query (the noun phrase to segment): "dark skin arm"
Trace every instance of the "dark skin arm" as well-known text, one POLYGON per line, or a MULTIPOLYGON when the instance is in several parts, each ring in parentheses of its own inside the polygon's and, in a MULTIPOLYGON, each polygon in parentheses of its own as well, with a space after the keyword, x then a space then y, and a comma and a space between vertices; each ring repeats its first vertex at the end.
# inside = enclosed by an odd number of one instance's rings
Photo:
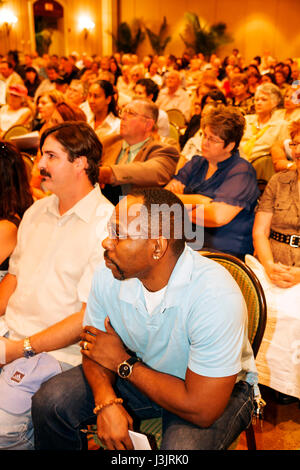
MULTIPOLYGON (((201 376, 187 369, 185 380, 153 370, 141 363, 136 363, 133 368, 133 372, 128 380, 138 389, 163 408, 201 427, 209 427, 223 412, 227 404, 236 380, 236 375, 226 377, 214 378, 201 376)), ((82 350, 82 354, 112 371, 116 371, 118 365, 129 357, 123 343, 110 324, 108 318, 105 320, 106 333, 92 327, 86 327, 82 336, 82 341, 88 341, 88 350, 82 350), (90 335, 87 331, 92 332, 94 336, 90 335)))
MULTIPOLYGON (((102 443, 106 446, 108 450, 115 450, 134 449, 128 433, 128 429, 133 429, 132 418, 121 404, 113 404, 102 409, 97 416, 97 434, 102 443)), ((93 392, 95 404, 99 405, 108 403, 117 397, 114 391, 113 386, 115 379, 115 374, 109 370, 103 367, 85 355, 83 358, 83 370, 88 382, 93 392)))

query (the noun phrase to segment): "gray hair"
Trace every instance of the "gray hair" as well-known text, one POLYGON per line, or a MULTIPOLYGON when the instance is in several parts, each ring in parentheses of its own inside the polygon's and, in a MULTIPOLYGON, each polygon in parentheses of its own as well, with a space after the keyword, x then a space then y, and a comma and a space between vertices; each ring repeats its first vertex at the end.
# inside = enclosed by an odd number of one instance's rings
POLYGON ((134 109, 134 104, 138 103, 142 105, 143 113, 145 116, 153 120, 156 125, 158 118, 159 110, 157 106, 152 100, 148 99, 143 99, 134 97, 131 102, 131 105, 134 109))
POLYGON ((255 95, 260 92, 269 95, 269 96, 275 104, 275 107, 278 108, 282 106, 283 104, 283 98, 280 90, 279 87, 274 84, 270 83, 264 83, 260 85, 259 85, 256 90, 255 95))

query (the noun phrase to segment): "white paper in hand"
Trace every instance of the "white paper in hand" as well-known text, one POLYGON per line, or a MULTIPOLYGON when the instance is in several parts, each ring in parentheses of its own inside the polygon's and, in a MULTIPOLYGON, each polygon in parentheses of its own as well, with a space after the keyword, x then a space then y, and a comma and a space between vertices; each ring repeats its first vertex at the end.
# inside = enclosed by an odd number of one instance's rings
POLYGON ((151 448, 150 444, 146 435, 129 430, 129 435, 133 444, 135 450, 151 450, 151 448))

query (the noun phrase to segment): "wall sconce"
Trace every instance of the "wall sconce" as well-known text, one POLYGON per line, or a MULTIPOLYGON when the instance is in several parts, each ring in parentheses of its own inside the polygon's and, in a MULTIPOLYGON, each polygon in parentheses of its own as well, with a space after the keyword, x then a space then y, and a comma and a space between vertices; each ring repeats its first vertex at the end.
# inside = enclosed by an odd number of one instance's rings
POLYGON ((87 16, 80 16, 78 24, 79 30, 84 32, 84 39, 86 40, 88 36, 88 33, 94 29, 95 25, 95 23, 87 16))
POLYGON ((7 36, 9 35, 11 28, 18 20, 18 18, 13 14, 11 10, 4 8, 3 7, 0 11, 0 26, 3 26, 4 30, 5 31, 7 36))

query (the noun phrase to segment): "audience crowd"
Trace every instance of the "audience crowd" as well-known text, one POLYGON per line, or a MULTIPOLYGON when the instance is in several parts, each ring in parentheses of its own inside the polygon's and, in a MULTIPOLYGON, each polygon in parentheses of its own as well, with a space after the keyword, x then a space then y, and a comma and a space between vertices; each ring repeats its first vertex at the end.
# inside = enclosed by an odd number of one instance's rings
MULTIPOLYGON (((89 217, 96 215, 99 201, 111 212, 118 204, 120 198, 139 188, 166 188, 185 206, 191 224, 205 233, 201 244, 187 243, 195 250, 216 251, 236 256, 246 262, 260 279, 266 295, 269 317, 260 355, 257 360, 258 382, 274 389, 278 402, 287 403, 300 399, 300 371, 291 358, 296 354, 291 345, 296 344, 300 329, 300 256, 300 224, 300 62, 296 59, 277 60, 268 53, 255 57, 248 64, 235 48, 230 55, 222 60, 215 53, 205 59, 203 54, 189 55, 185 53, 182 57, 148 55, 139 60, 136 54, 118 54, 102 57, 74 53, 67 57, 54 54, 41 57, 27 54, 21 60, 15 50, 0 58, 0 280, 0 316, 7 317, 17 334, 6 332, 7 363, 20 360, 23 353, 17 346, 22 337, 21 316, 24 285, 31 293, 29 257, 34 255, 36 234, 25 248, 24 241, 29 235, 29 219, 39 227, 43 238, 47 230, 45 218, 60 211, 61 200, 65 202, 67 214, 83 200, 76 210, 79 219, 87 223, 82 240, 65 247, 64 259, 70 253, 66 270, 60 261, 54 266, 53 262, 60 254, 51 241, 44 247, 52 274, 49 286, 69 276, 53 295, 53 300, 41 301, 44 320, 38 319, 37 311, 25 320, 24 338, 38 337, 35 348, 27 347, 32 353, 56 350, 67 351, 80 329, 93 271, 103 255, 102 249, 96 253, 96 243, 104 239, 105 227, 98 228, 97 240, 88 237, 89 226, 97 230, 89 217), (22 147, 22 139, 12 136, 22 127, 24 136, 37 135, 40 144, 32 148, 22 147), (96 161, 93 178, 80 150, 86 147, 96 161), (58 335, 70 328, 75 331, 68 340, 49 341, 49 328, 58 335), (76 266, 74 274, 67 270, 76 263, 77 253, 89 246, 91 251, 80 261, 87 266, 76 266), (52 163, 64 151, 70 155, 71 169, 52 163), (32 162, 30 179, 23 164, 22 152, 29 154, 32 162), (66 310, 45 321, 49 306, 66 310), (91 210, 87 205, 86 195, 93 186, 101 195, 94 193, 91 210), (75 301, 75 282, 79 282, 80 302, 75 301), (198 204, 204 208, 200 216, 196 209, 198 204), (72 294, 69 298, 66 289, 71 285, 72 294), (92 145, 97 146, 97 156, 93 154, 92 145), (267 162, 267 170, 257 164, 267 162), (67 319, 77 314, 73 323, 67 319), (63 298, 55 299, 60 291, 63 298), (79 142, 87 138, 85 146, 79 142)), ((9 421, 15 410, 5 409, 0 416, 0 448, 14 448, 15 444, 2 439, 3 422, 9 414, 9 421)), ((68 369, 79 363, 63 354, 63 361, 68 369)), ((31 273, 35 287, 42 281, 38 273, 31 273)), ((60 240, 52 219, 53 240, 60 240)), ((29 440, 33 439, 32 422, 28 429, 29 440)), ((32 440, 29 447, 22 441, 21 448, 33 448, 32 440)), ((71 237, 71 224, 66 236, 71 237)))

